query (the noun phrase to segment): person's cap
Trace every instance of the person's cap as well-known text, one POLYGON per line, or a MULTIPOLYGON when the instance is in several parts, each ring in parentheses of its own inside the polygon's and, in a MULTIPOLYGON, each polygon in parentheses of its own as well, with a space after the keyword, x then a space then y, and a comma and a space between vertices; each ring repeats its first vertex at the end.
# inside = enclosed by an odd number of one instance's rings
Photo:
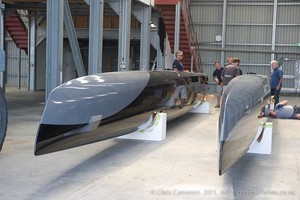
POLYGON ((264 110, 264 116, 268 117, 270 112, 270 104, 266 104, 264 110))

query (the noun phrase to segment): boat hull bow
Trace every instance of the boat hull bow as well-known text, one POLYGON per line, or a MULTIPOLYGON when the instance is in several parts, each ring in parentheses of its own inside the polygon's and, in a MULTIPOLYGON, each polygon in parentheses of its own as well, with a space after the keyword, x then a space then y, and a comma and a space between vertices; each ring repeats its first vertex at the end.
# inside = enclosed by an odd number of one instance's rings
POLYGON ((222 103, 220 112, 218 130, 219 134, 219 175, 223 174, 241 158, 248 150, 256 135, 259 122, 263 120, 257 117, 260 111, 260 107, 264 104, 269 94, 269 82, 266 76, 255 75, 244 75, 235 78, 229 83, 222 96, 222 103))
MULTIPOLYGON (((39 127, 36 139, 35 151, 35 155, 40 155, 91 143, 111 138, 137 131, 138 127, 148 121, 153 112, 159 112, 171 100, 175 90, 175 83, 178 78, 188 78, 191 76, 203 76, 203 74, 188 73, 186 72, 179 73, 171 71, 129 71, 125 72, 113 72, 87 76, 78 78, 65 83, 54 89, 48 97, 39 127)), ((191 108, 179 110, 170 115, 169 119, 179 116, 189 111, 192 107, 191 108)))

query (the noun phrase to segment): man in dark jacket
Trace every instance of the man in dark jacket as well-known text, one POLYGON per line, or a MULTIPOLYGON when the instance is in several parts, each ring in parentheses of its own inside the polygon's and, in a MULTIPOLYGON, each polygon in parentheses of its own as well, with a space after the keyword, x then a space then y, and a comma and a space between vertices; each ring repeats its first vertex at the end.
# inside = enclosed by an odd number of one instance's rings
POLYGON ((216 108, 220 108, 220 102, 223 90, 222 76, 221 78, 221 76, 224 68, 222 67, 221 66, 220 62, 217 61, 213 64, 215 65, 215 69, 213 73, 213 77, 212 77, 214 82, 216 82, 217 86, 217 95, 216 93, 217 99, 217 103, 215 107, 216 108))

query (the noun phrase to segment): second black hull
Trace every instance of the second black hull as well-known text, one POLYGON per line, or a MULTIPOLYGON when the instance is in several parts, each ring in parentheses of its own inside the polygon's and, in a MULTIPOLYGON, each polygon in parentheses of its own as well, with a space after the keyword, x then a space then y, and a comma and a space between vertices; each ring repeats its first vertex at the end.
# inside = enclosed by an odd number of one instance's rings
POLYGON ((266 99, 269 95, 269 83, 267 78, 259 75, 244 75, 235 78, 229 83, 222 96, 222 102, 219 120, 219 175, 223 174, 241 158, 248 150, 256 135, 259 122, 266 119, 260 119, 257 117, 260 112, 260 108, 266 101, 266 99))

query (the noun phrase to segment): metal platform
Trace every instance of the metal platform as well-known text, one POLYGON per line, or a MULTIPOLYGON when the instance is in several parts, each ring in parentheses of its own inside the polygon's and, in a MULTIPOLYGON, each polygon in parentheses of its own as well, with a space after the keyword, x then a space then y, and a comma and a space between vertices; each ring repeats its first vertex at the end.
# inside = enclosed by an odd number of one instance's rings
MULTIPOLYGON (((39 121, 42 113, 44 92, 28 92, 8 88, 6 95, 9 112, 9 120, 7 136, 0 154, 0 165, 1 169, 0 178, 0 199, 26 199, 30 200, 47 199, 64 200, 77 199, 104 199, 108 200, 125 199, 166 199, 241 200, 256 200, 267 199, 293 200, 300 199, 300 139, 299 128, 300 120, 274 120, 272 155, 246 154, 227 172, 222 176, 218 176, 218 169, 216 145, 216 125, 218 118, 218 109, 213 108, 215 102, 211 102, 211 114, 188 114, 167 124, 167 139, 162 142, 138 141, 118 139, 112 139, 72 149, 40 156, 34 156, 34 143, 39 121)), ((286 97, 291 104, 300 104, 300 97, 286 97)))

